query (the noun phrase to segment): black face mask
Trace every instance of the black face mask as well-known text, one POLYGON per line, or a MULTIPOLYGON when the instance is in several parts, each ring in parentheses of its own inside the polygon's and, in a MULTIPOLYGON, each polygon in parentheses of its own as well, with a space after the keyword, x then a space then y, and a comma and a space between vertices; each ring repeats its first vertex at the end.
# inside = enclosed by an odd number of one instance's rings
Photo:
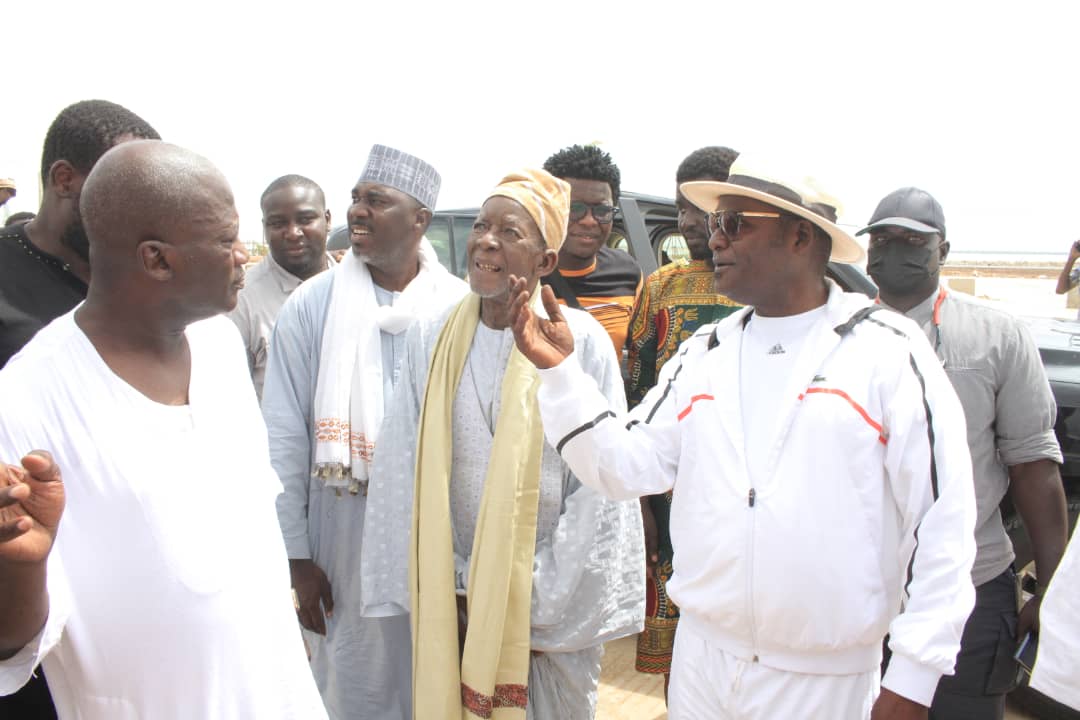
POLYGON ((928 284, 930 280, 937 277, 938 271, 931 273, 929 267, 931 255, 939 249, 937 243, 930 242, 922 246, 914 246, 904 242, 889 242, 879 246, 873 246, 869 249, 867 271, 879 287, 892 294, 902 295, 928 284))

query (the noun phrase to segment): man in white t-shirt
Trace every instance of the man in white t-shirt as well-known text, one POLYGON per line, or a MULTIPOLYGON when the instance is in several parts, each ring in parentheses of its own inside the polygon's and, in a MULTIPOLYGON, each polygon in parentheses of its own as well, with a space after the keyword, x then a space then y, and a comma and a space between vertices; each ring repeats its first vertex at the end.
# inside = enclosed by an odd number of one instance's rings
POLYGON ((671 528, 675 562, 667 590, 682 611, 672 664, 668 714, 673 718, 924 720, 939 677, 952 671, 963 625, 974 601, 971 580, 975 507, 962 409, 924 335, 914 323, 888 311, 877 311, 866 296, 846 293, 825 277, 826 261, 859 262, 864 252, 847 233, 810 206, 810 201, 782 184, 733 172, 728 181, 683 182, 679 191, 708 214, 716 291, 749 307, 698 330, 664 366, 657 385, 628 416, 618 416, 573 361, 574 343, 551 293, 543 293, 549 321, 530 312, 523 286, 512 312, 517 347, 540 369, 539 405, 546 435, 582 482, 616 500, 673 491, 671 528), (884 634, 891 635, 892 665, 878 686, 884 634))
POLYGON ((16 691, 42 659, 60 718, 87 720, 154 718, 324 720, 326 715, 309 671, 291 600, 287 560, 273 504, 282 488, 270 464, 267 440, 236 327, 221 314, 235 305, 247 256, 238 236, 238 219, 229 185, 208 160, 160 141, 131 141, 106 152, 85 180, 80 207, 91 246, 92 279, 86 302, 47 325, 0 373, 0 393, 10 411, 0 418, 0 457, 14 458, 40 447, 0 474, 0 682, 0 694, 16 691))

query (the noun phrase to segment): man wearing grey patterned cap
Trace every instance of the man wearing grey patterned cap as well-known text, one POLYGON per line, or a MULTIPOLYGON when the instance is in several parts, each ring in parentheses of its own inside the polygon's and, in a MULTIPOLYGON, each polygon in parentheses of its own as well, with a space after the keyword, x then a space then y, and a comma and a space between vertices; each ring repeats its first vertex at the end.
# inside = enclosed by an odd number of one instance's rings
POLYGON ((411 639, 408 616, 381 607, 362 607, 360 555, 370 471, 384 409, 389 407, 399 375, 406 329, 421 313, 436 312, 460 299, 468 287, 444 269, 423 235, 431 219, 441 181, 438 172, 425 161, 395 149, 375 144, 355 188, 347 215, 352 248, 339 265, 301 285, 283 305, 271 337, 263 394, 263 411, 270 437, 271 460, 285 488, 278 500, 278 513, 288 553, 299 618, 311 653, 311 667, 331 718, 411 720, 411 639))

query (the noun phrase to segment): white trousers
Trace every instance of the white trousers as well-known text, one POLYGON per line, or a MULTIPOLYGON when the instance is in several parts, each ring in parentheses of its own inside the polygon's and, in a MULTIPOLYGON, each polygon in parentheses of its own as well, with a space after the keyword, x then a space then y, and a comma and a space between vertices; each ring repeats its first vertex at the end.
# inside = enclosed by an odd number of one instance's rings
POLYGON ((867 720, 879 689, 880 679, 878 669, 854 675, 814 675, 779 670, 733 656, 690 631, 683 624, 676 634, 668 699, 670 720, 860 720, 867 720))

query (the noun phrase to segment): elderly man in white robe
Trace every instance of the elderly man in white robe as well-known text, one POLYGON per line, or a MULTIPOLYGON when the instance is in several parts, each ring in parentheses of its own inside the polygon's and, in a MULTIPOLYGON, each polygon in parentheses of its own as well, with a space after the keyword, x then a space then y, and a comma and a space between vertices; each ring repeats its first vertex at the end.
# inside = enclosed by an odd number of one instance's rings
MULTIPOLYGON (((580 484, 544 437, 536 404, 537 373, 515 348, 509 322, 511 275, 522 276, 535 291, 540 278, 554 270, 569 211, 569 185, 540 169, 507 175, 485 202, 468 239, 469 296, 437 317, 418 322, 408 333, 402 381, 381 434, 384 439, 370 488, 363 551, 365 603, 369 612, 412 612, 414 653, 415 718, 485 717, 584 720, 594 718, 603 642, 640 631, 643 619, 644 550, 640 514, 632 503, 609 501, 580 484)), ((585 312, 565 310, 579 347, 578 360, 615 406, 626 407, 618 363, 605 330, 585 312)))
POLYGON ((283 305, 271 337, 262 406, 270 438, 271 460, 285 487, 277 506, 298 604, 298 613, 311 654, 311 667, 331 719, 404 720, 411 718, 411 643, 407 616, 362 617, 360 555, 368 484, 384 408, 391 402, 404 352, 405 329, 419 313, 453 304, 468 289, 443 268, 423 235, 430 221, 440 185, 440 175, 422 159, 376 144, 353 191, 348 216, 352 248, 339 265, 301 285, 283 305))

